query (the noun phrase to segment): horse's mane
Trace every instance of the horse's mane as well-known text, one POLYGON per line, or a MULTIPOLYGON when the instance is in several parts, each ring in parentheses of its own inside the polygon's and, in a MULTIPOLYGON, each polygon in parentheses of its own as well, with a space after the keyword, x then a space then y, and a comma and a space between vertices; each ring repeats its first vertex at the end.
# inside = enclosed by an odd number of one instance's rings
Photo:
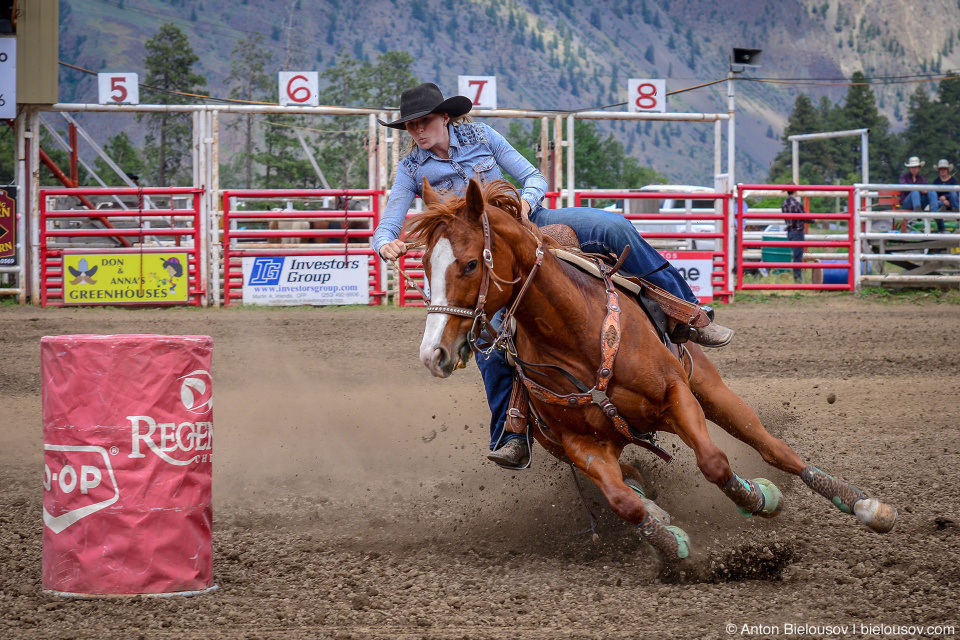
MULTIPOLYGON (((406 224, 409 240, 418 244, 425 244, 438 228, 454 220, 464 204, 466 196, 457 196, 453 194, 441 195, 440 202, 432 205, 426 210, 409 218, 406 224)), ((502 210, 518 221, 521 219, 521 206, 519 194, 515 187, 505 180, 495 180, 481 185, 481 194, 485 203, 502 210)))

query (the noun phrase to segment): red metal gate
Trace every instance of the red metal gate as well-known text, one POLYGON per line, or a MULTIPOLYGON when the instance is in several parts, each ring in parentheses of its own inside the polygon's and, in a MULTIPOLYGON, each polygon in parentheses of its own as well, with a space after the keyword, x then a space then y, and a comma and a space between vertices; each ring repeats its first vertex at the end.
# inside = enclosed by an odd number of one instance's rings
POLYGON ((371 304, 379 305, 386 294, 381 283, 381 261, 369 244, 379 221, 379 197, 385 192, 377 190, 225 190, 222 195, 223 297, 225 306, 243 299, 242 257, 253 256, 363 256, 369 261, 368 282, 371 304), (325 197, 344 198, 344 207, 333 210, 291 210, 269 211, 238 209, 233 206, 233 200, 255 200, 314 199, 325 197), (254 223, 290 221, 329 221, 342 223, 342 229, 257 229, 239 228, 239 223, 254 223), (322 244, 282 244, 284 239, 343 239, 342 244, 326 247, 322 244), (371 205, 368 210, 349 210, 349 198, 370 198, 371 205), (269 243, 241 245, 240 240, 265 241, 269 243), (364 228, 350 228, 351 221, 361 221, 364 228), (268 241, 280 241, 279 245, 268 241))
POLYGON ((584 200, 606 199, 629 200, 711 200, 719 203, 719 214, 715 209, 691 209, 680 212, 636 213, 623 213, 624 218, 633 221, 647 221, 672 224, 685 230, 663 231, 647 231, 638 229, 645 240, 657 240, 690 241, 690 248, 680 247, 659 251, 670 261, 683 259, 685 253, 697 252, 694 242, 710 242, 712 246, 707 251, 711 257, 713 270, 710 279, 713 286, 713 296, 722 302, 727 302, 732 293, 729 284, 728 269, 730 252, 727 239, 730 194, 713 192, 684 193, 680 192, 646 192, 591 190, 575 192, 575 206, 580 206, 584 200), (705 228, 696 231, 689 229, 693 223, 705 228))
POLYGON ((738 186, 737 207, 736 290, 853 290, 855 285, 854 249, 855 245, 854 204, 854 187, 838 185, 773 185, 751 184, 738 186), (809 213, 809 202, 806 198, 805 213, 792 214, 761 212, 743 212, 744 193, 752 191, 788 191, 801 193, 824 192, 847 194, 847 211, 835 213, 809 213), (802 241, 755 239, 746 239, 746 226, 750 220, 767 220, 772 219, 822 221, 836 221, 847 225, 847 233, 833 234, 837 239, 806 238, 802 241), (846 283, 744 283, 743 276, 746 269, 772 269, 831 270, 846 271, 846 283), (745 261, 744 256, 745 249, 752 248, 766 249, 794 247, 813 248, 846 249, 846 255, 837 252, 837 260, 828 260, 829 254, 817 254, 818 258, 813 261, 793 262, 792 257, 788 260, 764 260, 761 252, 761 260, 745 261))

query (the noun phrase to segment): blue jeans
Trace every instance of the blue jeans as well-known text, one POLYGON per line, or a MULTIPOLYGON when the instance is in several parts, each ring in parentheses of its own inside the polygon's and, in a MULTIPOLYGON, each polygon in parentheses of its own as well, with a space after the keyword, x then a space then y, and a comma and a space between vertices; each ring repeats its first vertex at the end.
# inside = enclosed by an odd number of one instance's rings
POLYGON ((587 207, 575 207, 559 209, 538 209, 530 214, 530 220, 539 226, 554 224, 563 224, 571 227, 578 236, 582 249, 587 252, 622 254, 625 246, 630 246, 631 250, 621 269, 626 274, 641 277, 687 301, 698 303, 697 298, 679 272, 642 238, 630 221, 615 213, 587 207), (666 263, 666 268, 655 271, 666 263))
MULTIPOLYGON (((491 439, 489 448, 493 451, 499 442, 501 446, 511 439, 526 437, 522 434, 507 433, 501 443, 500 440, 504 433, 505 422, 512 388, 513 368, 507 364, 502 351, 494 351, 487 357, 477 353, 476 360, 483 380, 491 415, 490 429, 491 439)), ((503 309, 490 320, 495 330, 499 329, 502 317, 503 309)))
MULTIPOLYGON (((805 238, 805 232, 802 230, 787 230, 787 241, 803 241, 805 238)), ((799 263, 803 261, 804 247, 791 247, 792 251, 792 262, 799 263)), ((793 275, 794 281, 798 283, 802 281, 802 269, 793 269, 793 275)))
MULTIPOLYGON (((917 191, 907 192, 907 196, 901 197, 901 205, 903 209, 917 211, 922 211, 924 206, 925 200, 929 205, 929 210, 931 213, 939 211, 940 205, 936 192, 930 192, 922 193, 917 191)), ((941 233, 945 231, 944 219, 936 219, 937 230, 941 233)))

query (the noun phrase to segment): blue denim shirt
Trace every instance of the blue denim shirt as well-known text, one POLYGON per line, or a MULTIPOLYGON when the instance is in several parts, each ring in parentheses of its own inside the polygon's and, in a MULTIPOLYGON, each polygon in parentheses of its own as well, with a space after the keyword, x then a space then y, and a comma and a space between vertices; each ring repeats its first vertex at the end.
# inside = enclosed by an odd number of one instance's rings
POLYGON ((378 252, 383 245, 399 237, 406 215, 417 195, 421 195, 422 181, 425 176, 434 189, 452 191, 458 195, 464 195, 471 176, 486 182, 504 178, 502 169, 524 186, 520 196, 529 203, 532 211, 537 209, 545 194, 548 186, 542 174, 496 131, 483 123, 465 123, 458 126, 448 125, 450 138, 449 159, 443 159, 430 151, 417 148, 400 162, 390 196, 372 240, 373 248, 378 252))

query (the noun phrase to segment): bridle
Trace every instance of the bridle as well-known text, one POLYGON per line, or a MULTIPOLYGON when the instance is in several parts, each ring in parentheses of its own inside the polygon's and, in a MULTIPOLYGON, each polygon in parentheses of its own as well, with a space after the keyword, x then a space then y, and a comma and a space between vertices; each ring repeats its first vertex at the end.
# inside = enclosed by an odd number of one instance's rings
POLYGON ((542 264, 544 254, 542 234, 525 227, 537 240, 536 259, 512 305, 504 314, 499 330, 494 331, 485 309, 491 281, 500 291, 504 291, 501 285, 512 286, 519 282, 520 276, 513 280, 506 280, 498 276, 495 271, 492 254, 492 232, 486 209, 480 215, 484 243, 482 255, 483 269, 476 306, 472 309, 450 305, 431 305, 429 298, 421 288, 394 263, 398 270, 420 293, 427 305, 427 313, 441 313, 453 316, 473 319, 473 324, 467 334, 468 343, 473 351, 488 355, 495 349, 503 349, 512 336, 510 321, 542 264), (495 337, 485 346, 481 347, 478 343, 479 337, 485 333, 495 337))

